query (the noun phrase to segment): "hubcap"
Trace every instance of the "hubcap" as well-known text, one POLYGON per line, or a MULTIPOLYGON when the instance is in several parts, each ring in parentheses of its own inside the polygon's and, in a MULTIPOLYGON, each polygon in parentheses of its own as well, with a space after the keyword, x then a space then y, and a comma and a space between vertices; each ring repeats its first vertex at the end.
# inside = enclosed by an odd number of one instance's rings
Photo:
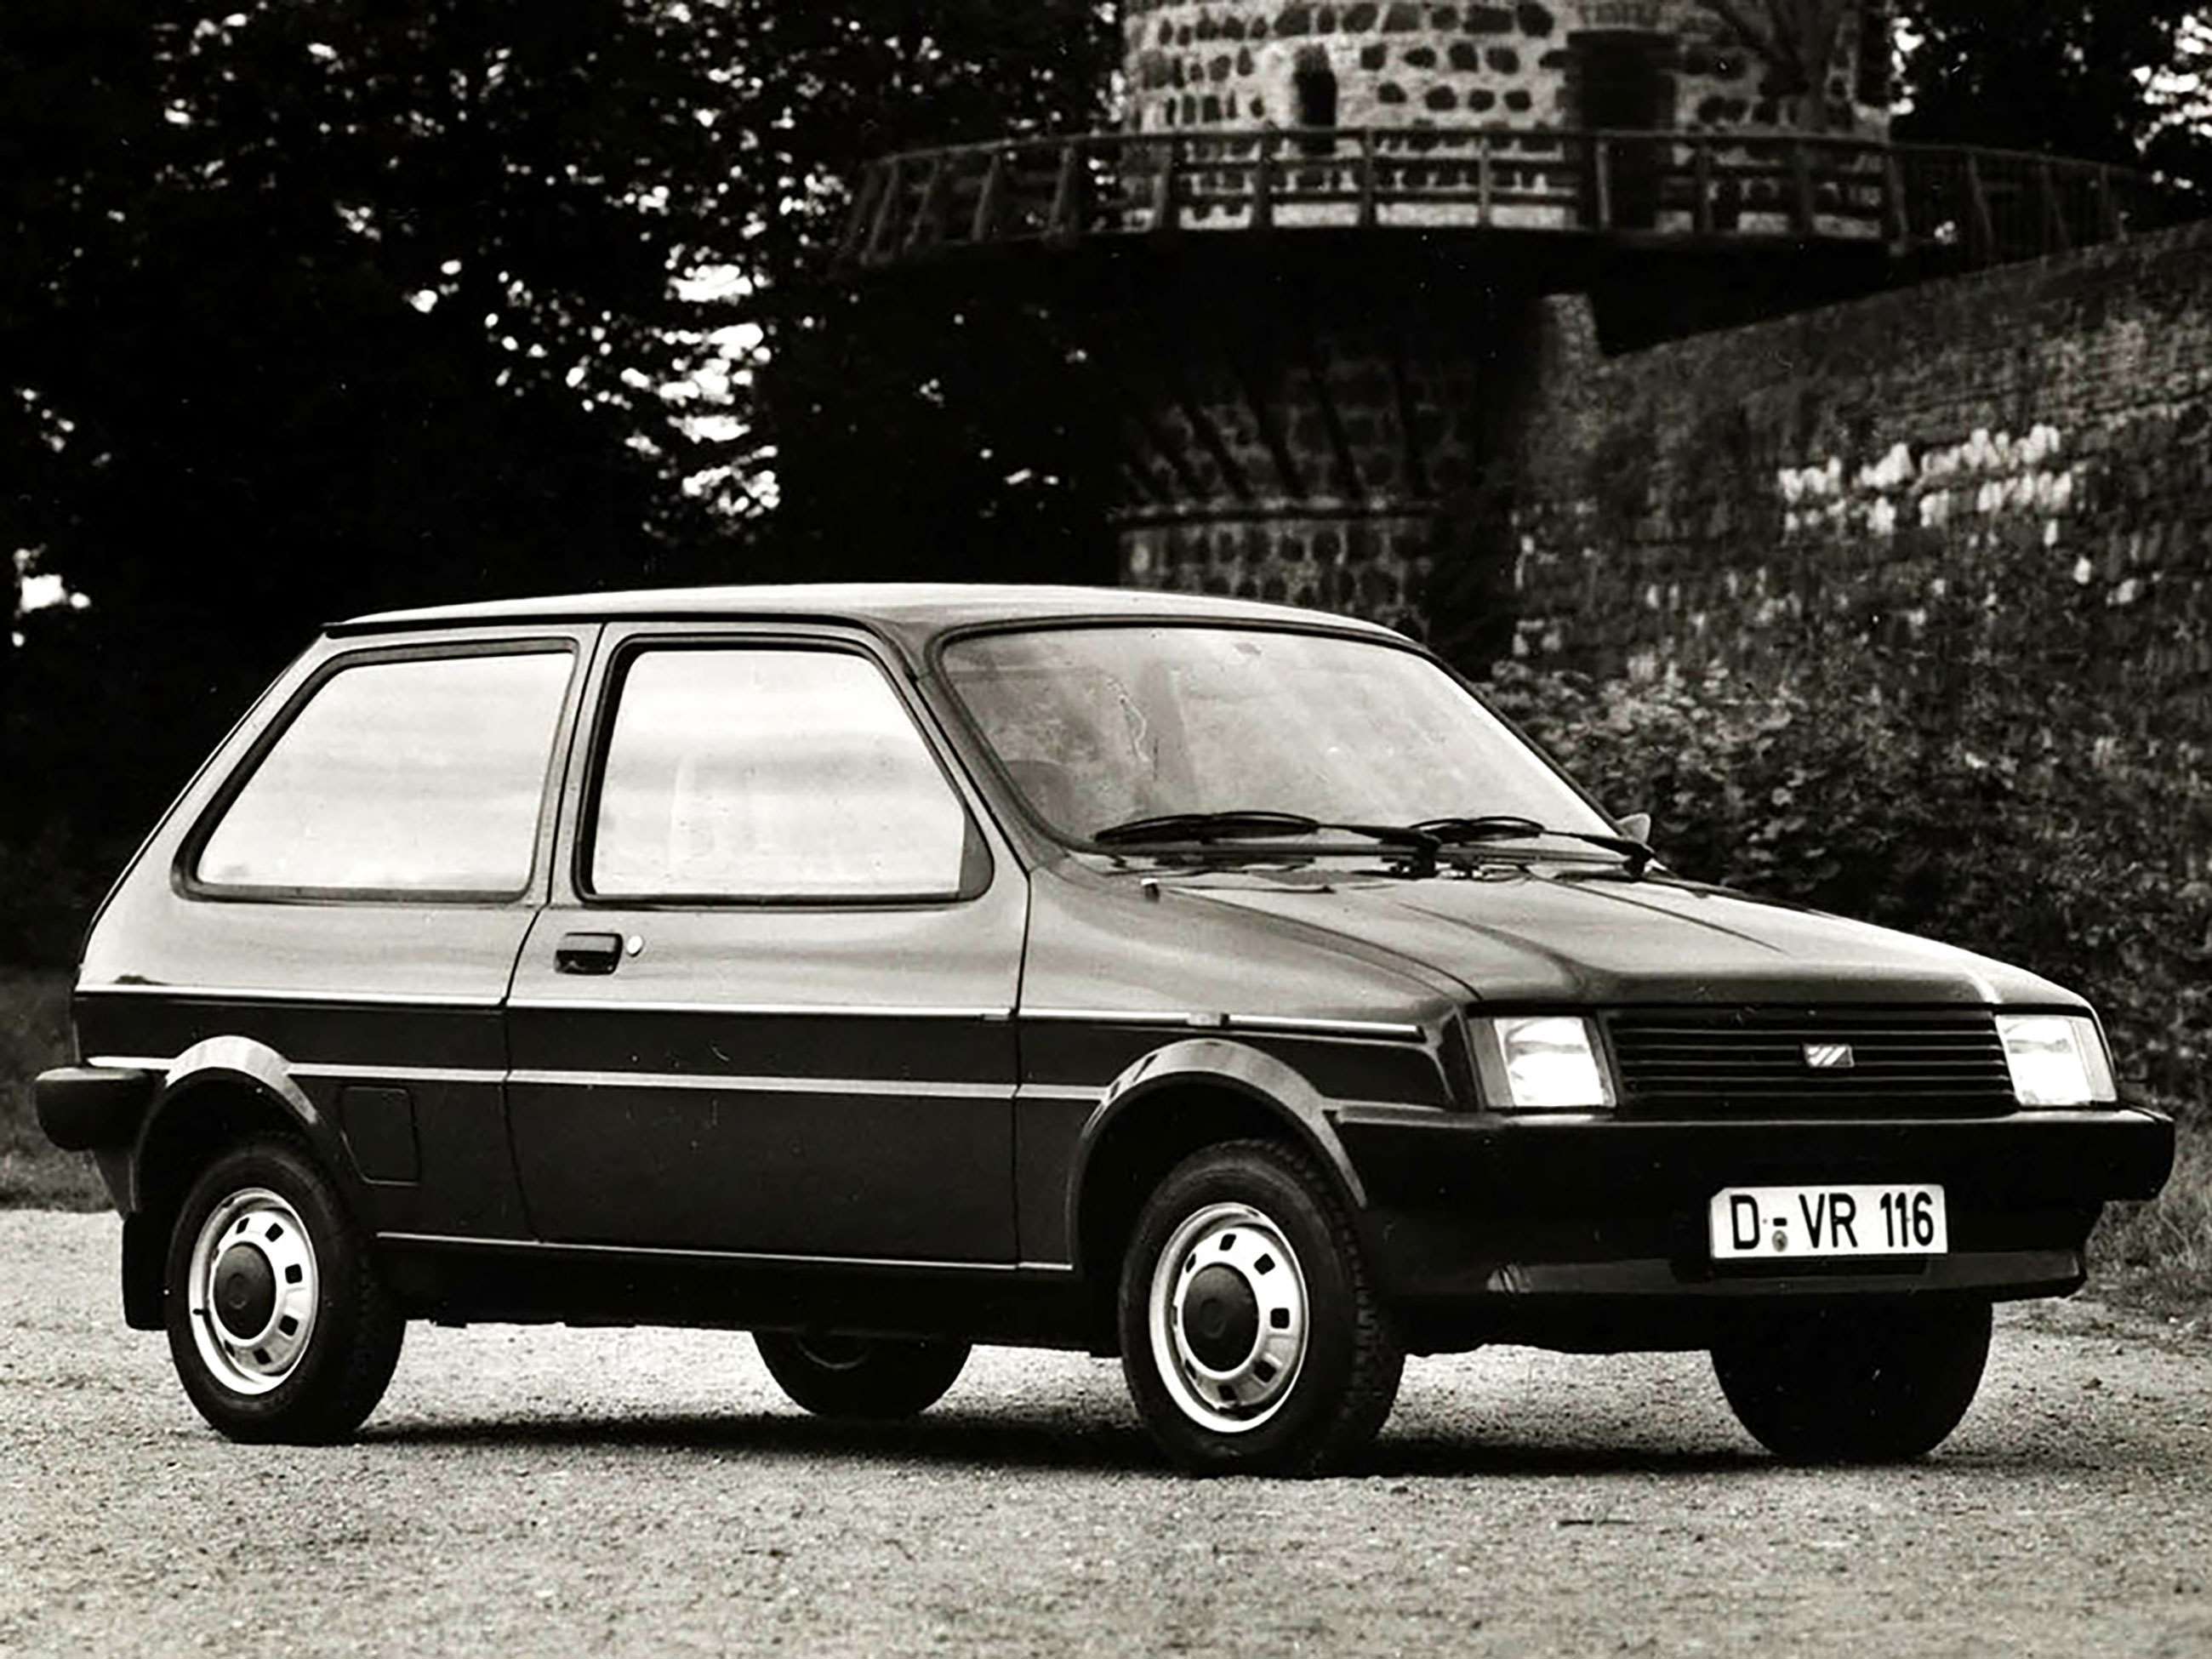
POLYGON ((252 1188, 234 1193, 217 1204, 200 1229, 192 1250, 185 1289, 196 1349, 215 1381, 236 1393, 258 1395, 276 1389, 295 1370, 312 1338, 320 1295, 314 1246, 295 1206, 272 1190, 252 1188))
POLYGON ((241 1340, 253 1339, 269 1328, 276 1302, 276 1279, 267 1256, 254 1244, 238 1243, 228 1246, 216 1265, 213 1281, 213 1299, 217 1317, 227 1334, 241 1340))
POLYGON ((1281 1230, 1262 1212, 1247 1205, 1223 1203, 1206 1206, 1185 1219, 1170 1237, 1155 1267, 1149 1293, 1149 1325, 1156 1364, 1170 1395, 1191 1421, 1226 1434, 1247 1431, 1268 1420, 1287 1400, 1302 1368, 1308 1341, 1308 1296, 1301 1267, 1281 1230))

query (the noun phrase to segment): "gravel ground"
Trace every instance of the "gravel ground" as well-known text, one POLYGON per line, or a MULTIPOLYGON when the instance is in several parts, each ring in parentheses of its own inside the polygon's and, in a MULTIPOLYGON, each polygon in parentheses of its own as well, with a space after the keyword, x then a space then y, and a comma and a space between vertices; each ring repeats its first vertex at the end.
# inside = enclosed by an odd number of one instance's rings
POLYGON ((2212 1338, 2078 1303, 2002 1311, 1993 1368, 1974 1413, 1936 1457, 1903 1470, 1812 1473, 1775 1467, 1734 1426, 1701 1356, 1566 1358, 1510 1349, 1413 1364, 1391 1425, 1361 1476, 1318 1483, 1188 1482, 1156 1468, 1110 1362, 986 1350, 942 1405, 914 1425, 866 1432, 810 1420, 781 1399, 744 1338, 717 1334, 414 1329, 392 1390, 356 1445, 325 1450, 232 1447, 200 1425, 173 1381, 161 1340, 122 1328, 113 1287, 113 1217, 0 1213, 0 1653, 1962 1653, 2212 1654, 2212 1338))

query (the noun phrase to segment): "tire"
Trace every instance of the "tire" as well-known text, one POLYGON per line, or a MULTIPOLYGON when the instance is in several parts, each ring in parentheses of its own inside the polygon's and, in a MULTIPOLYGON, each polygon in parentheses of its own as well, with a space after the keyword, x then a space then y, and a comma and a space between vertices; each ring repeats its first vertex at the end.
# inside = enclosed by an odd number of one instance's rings
POLYGON ((1934 1301, 1765 1314, 1745 1325, 1711 1351, 1715 1373, 1731 1408, 1744 1428, 1778 1457, 1797 1463, 1879 1463, 1917 1459, 1941 1443, 1961 1421, 1975 1397, 1985 1365, 1991 1332, 1991 1309, 1987 1302, 1934 1301))
POLYGON ((957 1379, 970 1353, 969 1344, 947 1341, 906 1341, 833 1335, 765 1332, 755 1334, 754 1341, 763 1362, 782 1390, 794 1402, 815 1415, 852 1420, 892 1420, 916 1415, 938 1401, 957 1379))
POLYGON ((1340 1468, 1365 1449, 1387 1419, 1398 1391, 1404 1357, 1373 1291, 1348 1212, 1323 1173, 1309 1157, 1271 1141, 1226 1142, 1193 1155, 1164 1180, 1140 1212, 1122 1264, 1117 1305, 1122 1363, 1128 1389, 1145 1424, 1170 1460, 1192 1473, 1308 1476, 1340 1468))
POLYGON ((274 1137, 246 1141, 217 1158, 194 1182, 175 1218, 165 1267, 165 1322, 173 1362, 189 1398, 210 1424, 233 1440, 250 1443, 330 1443, 348 1438, 379 1402, 394 1371, 405 1323, 374 1272, 364 1237, 346 1213, 334 1186, 301 1144, 274 1137))

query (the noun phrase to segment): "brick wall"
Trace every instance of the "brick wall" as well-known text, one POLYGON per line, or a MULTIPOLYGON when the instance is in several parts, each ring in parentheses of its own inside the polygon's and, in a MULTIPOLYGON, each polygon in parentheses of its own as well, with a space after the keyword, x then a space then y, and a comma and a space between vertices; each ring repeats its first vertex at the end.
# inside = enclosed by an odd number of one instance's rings
POLYGON ((1911 289, 1603 361, 1577 301, 1551 303, 1546 379, 1526 428, 1517 514, 1517 653, 1538 661, 1638 676, 1717 665, 1759 675, 1879 641, 1928 673, 2062 673, 2124 723, 2202 755, 2212 749, 2212 222, 2103 249, 1911 289))

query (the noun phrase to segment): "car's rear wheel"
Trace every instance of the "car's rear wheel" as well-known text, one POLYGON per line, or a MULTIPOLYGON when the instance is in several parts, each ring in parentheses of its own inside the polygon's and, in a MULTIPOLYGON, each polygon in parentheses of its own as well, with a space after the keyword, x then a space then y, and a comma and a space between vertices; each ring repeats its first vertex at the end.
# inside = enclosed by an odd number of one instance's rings
POLYGON ((326 1443, 349 1437, 379 1402, 394 1371, 405 1323, 378 1279, 363 1240, 328 1178, 302 1146, 286 1138, 245 1142, 216 1158, 194 1182, 176 1215, 166 1263, 165 1322, 173 1362, 192 1404, 212 1425, 234 1440, 326 1443))
POLYGON ((892 1419, 915 1415, 938 1401, 957 1379, 970 1353, 969 1346, 960 1342, 894 1340, 833 1334, 762 1332, 753 1337, 760 1357, 775 1381, 792 1401, 814 1414, 842 1419, 892 1419))
POLYGON ((1194 1472, 1305 1475, 1339 1468, 1370 1444, 1394 1405, 1404 1359, 1370 1285, 1348 1213, 1322 1171, 1305 1156, 1269 1141, 1244 1141, 1210 1147, 1183 1162, 1163 1181, 1140 1213, 1121 1268, 1118 1316, 1125 1377, 1138 1410, 1159 1445, 1176 1462, 1194 1472))
POLYGON ((1742 1426, 1776 1455, 1793 1463, 1899 1462, 1917 1457, 1940 1445, 1962 1419, 1975 1397, 1985 1365, 1991 1332, 1991 1309, 1986 1301, 1934 1300, 1765 1312, 1746 1321, 1714 1347, 1711 1359, 1723 1391, 1742 1426))

